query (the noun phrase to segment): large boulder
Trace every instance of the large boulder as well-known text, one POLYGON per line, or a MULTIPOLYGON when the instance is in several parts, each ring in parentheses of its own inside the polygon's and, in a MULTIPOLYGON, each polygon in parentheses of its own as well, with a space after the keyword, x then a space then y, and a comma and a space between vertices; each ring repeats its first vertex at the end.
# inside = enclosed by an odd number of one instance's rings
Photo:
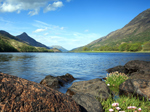
POLYGON ((126 73, 124 74, 128 73, 128 70, 123 66, 120 65, 112 68, 110 68, 106 70, 109 74, 110 73, 118 71, 120 73, 126 73))
POLYGON ((40 83, 41 84, 49 87, 52 88, 56 89, 61 87, 62 86, 66 83, 71 82, 76 79, 70 74, 68 72, 66 75, 60 76, 55 77, 51 75, 46 76, 40 83))
POLYGON ((123 66, 118 66, 108 69, 107 70, 108 74, 109 73, 117 71, 123 73, 124 73, 130 76, 131 79, 141 79, 150 80, 150 62, 137 60, 133 60, 128 62, 123 66))
POLYGON ((76 94, 89 94, 94 97, 96 97, 102 99, 107 99, 110 95, 110 91, 105 82, 100 79, 96 78, 97 79, 93 79, 88 81, 84 81, 74 82, 71 87, 69 87, 66 93, 67 94, 71 96, 75 95, 76 94))
POLYGON ((129 74, 132 74, 134 72, 138 72, 142 70, 145 71, 149 71, 150 74, 149 68, 150 70, 150 62, 137 60, 131 60, 133 61, 128 61, 130 62, 126 63, 124 67, 129 71, 129 74))
POLYGON ((80 112, 82 111, 79 105, 72 99, 70 97, 59 92, 50 88, 37 83, 33 82, 14 76, 2 73, 0 73, 0 111, 2 112, 6 112, 10 111, 15 112, 55 112, 80 112))
POLYGON ((131 74, 130 79, 142 79, 150 81, 150 74, 145 74, 145 72, 139 71, 140 72, 135 72, 131 74))
POLYGON ((103 108, 100 102, 91 95, 89 94, 76 94, 72 96, 72 97, 76 102, 77 103, 86 109, 86 111, 84 112, 103 112, 103 108))
POLYGON ((93 79, 88 81, 84 81, 74 82, 71 87, 67 90, 66 94, 70 96, 80 105, 85 108, 87 112, 103 112, 103 110, 102 106, 98 100, 100 99, 100 100, 104 99, 105 100, 111 95, 110 92, 110 91, 106 84, 102 80, 97 78, 98 79, 93 79))
POLYGON ((150 81, 150 62, 142 61, 138 60, 134 60, 132 61, 128 61, 130 62, 126 63, 124 67, 128 70, 128 73, 131 79, 142 79, 150 81))
POLYGON ((142 99, 144 96, 145 99, 149 99, 150 101, 150 81, 142 79, 129 79, 127 80, 120 85, 119 88, 119 94, 122 95, 135 95, 142 99))

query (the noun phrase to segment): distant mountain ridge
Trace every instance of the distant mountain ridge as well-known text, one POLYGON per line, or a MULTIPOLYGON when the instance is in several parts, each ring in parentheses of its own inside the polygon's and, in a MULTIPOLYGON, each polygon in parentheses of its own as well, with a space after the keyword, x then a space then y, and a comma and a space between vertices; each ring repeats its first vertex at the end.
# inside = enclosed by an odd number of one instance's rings
POLYGON ((48 49, 44 47, 35 47, 31 45, 30 45, 26 42, 17 37, 12 35, 5 31, 1 30, 0 31, 0 52, 54 52, 53 49, 48 49))
POLYGON ((54 46, 50 46, 50 48, 56 48, 60 50, 62 52, 67 52, 69 51, 61 46, 57 45, 52 45, 54 46))
POLYGON ((29 36, 28 35, 28 34, 24 32, 25 33, 23 33, 19 35, 15 37, 17 37, 21 40, 27 42, 29 45, 37 47, 44 47, 48 49, 51 49, 49 47, 39 42, 38 42, 29 36))
POLYGON ((86 46, 86 49, 91 50, 102 50, 107 47, 108 49, 113 50, 118 50, 123 43, 128 43, 133 44, 138 42, 142 44, 144 44, 146 42, 150 41, 150 9, 147 9, 138 15, 126 25, 122 28, 112 32, 107 35, 92 42, 82 47, 78 48, 72 51, 83 51, 83 50, 86 46))
POLYGON ((3 30, 0 30, 0 35, 7 37, 11 39, 18 40, 16 41, 25 42, 20 39, 14 36, 3 30))

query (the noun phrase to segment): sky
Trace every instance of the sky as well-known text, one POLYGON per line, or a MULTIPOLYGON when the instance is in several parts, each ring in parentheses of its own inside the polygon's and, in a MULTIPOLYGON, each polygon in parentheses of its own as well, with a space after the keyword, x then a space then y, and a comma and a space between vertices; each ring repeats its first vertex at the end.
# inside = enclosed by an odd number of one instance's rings
POLYGON ((135 17, 140 13, 149 8, 150 8, 150 0, 0 0, 0 30, 4 30, 15 36, 19 35, 24 32, 25 32, 31 37, 37 41, 48 46, 56 45, 60 45, 68 50, 86 45, 95 40, 107 35, 111 32, 124 27, 128 23, 135 17))

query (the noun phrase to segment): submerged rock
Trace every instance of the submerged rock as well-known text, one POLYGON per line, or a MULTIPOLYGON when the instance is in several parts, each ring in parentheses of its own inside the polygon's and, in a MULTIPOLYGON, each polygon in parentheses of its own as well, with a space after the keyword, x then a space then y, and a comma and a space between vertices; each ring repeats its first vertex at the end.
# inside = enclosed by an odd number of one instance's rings
POLYGON ((71 82, 76 79, 70 74, 68 72, 66 75, 60 76, 55 77, 51 75, 46 76, 40 83, 41 84, 47 86, 51 88, 55 88, 53 89, 59 88, 65 84, 66 83, 71 82))
POLYGON ((37 83, 33 82, 14 76, 2 73, 0 73, 0 111, 5 112, 11 111, 20 112, 18 111, 27 112, 80 112, 82 111, 79 105, 72 99, 68 96, 61 93, 57 91, 42 85, 37 83))
POLYGON ((129 79, 127 80, 120 85, 119 88, 119 94, 122 95, 135 95, 142 99, 144 96, 145 99, 149 99, 150 101, 150 81, 145 80, 141 79, 129 79))

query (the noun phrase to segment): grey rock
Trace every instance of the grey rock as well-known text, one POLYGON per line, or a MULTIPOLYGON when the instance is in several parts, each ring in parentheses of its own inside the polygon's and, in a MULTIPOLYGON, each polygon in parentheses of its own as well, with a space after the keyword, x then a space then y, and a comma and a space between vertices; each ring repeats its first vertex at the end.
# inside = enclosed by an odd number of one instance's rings
POLYGON ((128 73, 128 70, 123 66, 120 65, 112 68, 110 68, 106 70, 109 74, 110 73, 118 71, 120 73, 126 73, 124 74, 128 73))
POLYGON ((104 99, 106 100, 110 95, 110 91, 106 84, 102 80, 97 78, 98 79, 93 79, 88 81, 84 81, 74 82, 71 87, 69 87, 66 93, 67 94, 71 96, 75 95, 76 94, 89 94, 93 96, 94 97, 101 98, 99 99, 104 99))
POLYGON ((131 60, 133 61, 129 61, 129 62, 125 64, 125 68, 129 71, 129 75, 130 74, 134 72, 137 72, 141 70, 145 70, 144 71, 148 69, 150 69, 150 62, 137 60, 131 60))
POLYGON ((150 81, 142 79, 129 79, 127 80, 120 85, 119 88, 119 94, 122 95, 133 95, 137 96, 142 99, 144 96, 145 99, 149 99, 150 101, 150 81))
POLYGON ((150 81, 150 74, 145 74, 145 70, 144 72, 142 71, 138 72, 135 72, 131 74, 130 79, 142 79, 150 81))
POLYGON ((68 72, 66 75, 60 76, 55 77, 51 75, 46 76, 40 83, 41 84, 49 87, 52 88, 56 89, 61 87, 62 86, 66 83, 71 82, 76 79, 70 74, 68 72))
POLYGON ((100 102, 91 95, 89 94, 76 94, 71 97, 76 101, 77 105, 78 104, 85 108, 87 110, 84 112, 88 111, 86 112, 103 112, 103 108, 100 102))
POLYGON ((131 79, 141 79, 150 80, 150 62, 137 60, 133 60, 128 62, 123 66, 118 66, 108 69, 107 70, 108 73, 111 73, 117 71, 123 73, 124 73, 130 76, 131 79))

